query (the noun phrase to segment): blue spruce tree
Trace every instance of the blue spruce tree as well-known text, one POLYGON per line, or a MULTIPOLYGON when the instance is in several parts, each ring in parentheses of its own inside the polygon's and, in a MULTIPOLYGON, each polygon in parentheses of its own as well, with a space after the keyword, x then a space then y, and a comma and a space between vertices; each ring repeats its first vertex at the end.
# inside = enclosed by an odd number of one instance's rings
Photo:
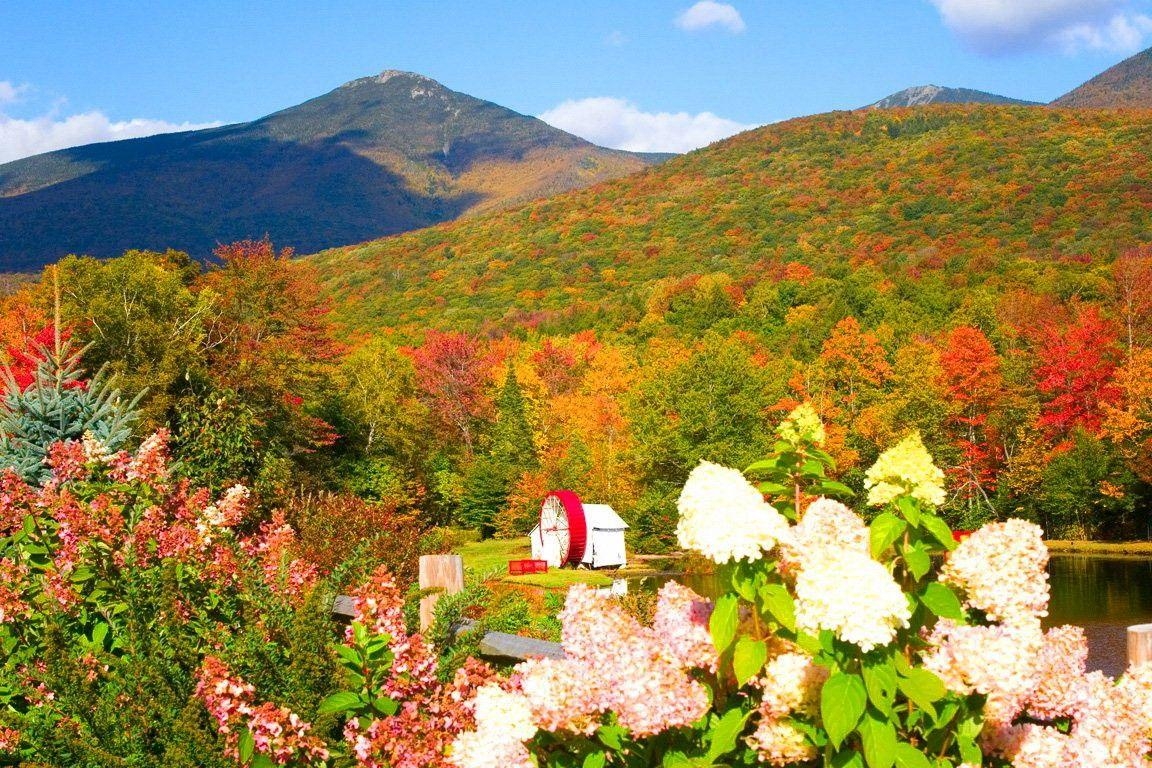
POLYGON ((3 367, 3 398, 0 410, 0 469, 12 468, 28 482, 43 484, 51 474, 44 462, 50 448, 55 442, 82 439, 87 433, 112 452, 124 446, 131 436, 131 424, 137 417, 136 406, 144 392, 126 402, 117 390, 109 386, 102 369, 90 380, 84 381, 80 363, 85 349, 76 349, 57 332, 53 346, 36 345, 37 362, 32 382, 21 389, 10 367, 3 367))

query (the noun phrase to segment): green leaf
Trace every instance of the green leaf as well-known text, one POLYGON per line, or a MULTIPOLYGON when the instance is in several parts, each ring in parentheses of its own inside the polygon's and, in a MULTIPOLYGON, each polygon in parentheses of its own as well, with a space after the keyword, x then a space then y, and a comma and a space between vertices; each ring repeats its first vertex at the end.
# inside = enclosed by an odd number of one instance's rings
MULTIPOLYGON (((896 744, 894 749, 895 765, 899 768, 932 768, 932 764, 926 756, 915 747, 907 743, 900 742, 896 744)), ((981 761, 979 757, 973 762, 978 765, 981 761)))
POLYGON ((738 624, 738 598, 731 594, 725 594, 717 600, 709 622, 710 631, 713 641, 718 653, 723 654, 731 645, 735 637, 738 624))
POLYGON ((767 658, 767 647, 765 641, 748 638, 741 638, 736 644, 733 656, 733 670, 735 674, 738 686, 742 686, 762 671, 767 658))
POLYGON ((922 516, 917 502, 910 497, 906 496, 901 496, 897 501, 897 507, 903 516, 914 529, 920 526, 922 516))
POLYGON ((856 495, 852 488, 840 482, 832 480, 825 480, 817 484, 816 488, 825 495, 835 497, 837 496, 851 498, 856 495))
POLYGON ((905 549, 902 554, 910 572, 916 580, 923 578, 931 568, 931 557, 916 544, 905 549))
POLYGON ((613 724, 601 726, 598 730, 596 735, 600 742, 611 749, 618 751, 623 750, 623 741, 627 733, 626 729, 622 726, 613 724))
POLYGON ((934 515, 928 514, 923 515, 923 525, 942 546, 949 551, 955 549, 957 544, 950 528, 944 520, 934 515))
POLYGON ((864 768, 864 764, 862 756, 854 750, 848 750, 836 754, 832 757, 831 764, 832 768, 864 768))
POLYGON ((956 739, 957 746, 960 752, 962 761, 976 765, 980 765, 982 757, 982 751, 973 739, 959 734, 956 739))
POLYGON ((870 662, 866 661, 862 669, 862 675, 869 699, 878 710, 887 715, 891 713, 897 690, 897 678, 896 671, 890 659, 885 659, 881 662, 870 662))
POLYGON ((253 735, 246 727, 240 734, 238 745, 238 752, 241 763, 247 763, 252 756, 255 747, 253 735))
POLYGON ((255 756, 251 763, 251 768, 277 768, 275 762, 267 755, 262 753, 255 756))
POLYGON ((94 626, 92 633, 92 643, 97 646, 101 647, 105 647, 105 640, 109 634, 110 628, 106 623, 100 622, 94 626))
POLYGON ((769 496, 778 496, 786 494, 791 489, 787 486, 778 482, 768 481, 764 481, 757 484, 756 488, 760 491, 762 495, 769 496))
POLYGON ((392 698, 386 696, 382 696, 373 700, 372 705, 376 711, 386 716, 390 716, 396 713, 399 708, 399 704, 392 698))
POLYGON ((361 670, 364 665, 364 659, 357 650, 341 644, 336 644, 333 647, 337 655, 340 659, 343 665, 355 671, 361 670))
POLYGON ((912 668, 907 671, 907 676, 903 676, 898 679, 898 686, 907 698, 932 715, 934 721, 936 717, 935 703, 945 696, 946 690, 942 682, 936 675, 929 671, 921 668, 912 668))
POLYGON ((607 757, 605 753, 597 751, 589 753, 585 758, 582 765, 582 768, 605 768, 607 757))
POLYGON ((874 558, 879 559, 880 555, 902 535, 908 526, 907 522, 886 511, 877 516, 870 525, 870 545, 871 553, 874 558))
POLYGON ((858 728, 861 738, 864 756, 869 768, 892 768, 895 760, 895 749, 897 742, 896 730, 892 722, 886 717, 879 717, 871 711, 866 713, 858 728))
POLYGON ((746 723, 752 712, 743 712, 738 709, 732 709, 715 719, 709 730, 709 749, 707 755, 707 761, 713 762, 736 748, 738 739, 744 728, 746 723))
POLYGON ((937 582, 931 582, 924 590, 920 598, 921 602, 938 617, 960 621, 964 621, 965 615, 961 602, 951 588, 944 584, 937 582))
POLYGON ((744 469, 743 474, 753 473, 768 470, 775 469, 777 465, 777 462, 775 458, 770 458, 755 462, 744 469))
POLYGON ((780 584, 768 584, 761 588, 760 597, 764 608, 778 624, 792 632, 796 632, 795 608, 794 601, 787 588, 780 584))
POLYGON ((342 691, 330 695, 321 702, 317 710, 318 714, 327 714, 341 712, 359 708, 364 705, 364 701, 360 694, 347 691, 342 691))
POLYGON ((835 673, 822 686, 820 706, 822 722, 833 746, 838 749, 846 736, 855 729, 865 711, 867 695, 864 683, 858 675, 835 673))
POLYGON ((807 459, 803 465, 801 471, 804 475, 811 477, 824 477, 825 473, 825 468, 822 462, 816 459, 807 459))

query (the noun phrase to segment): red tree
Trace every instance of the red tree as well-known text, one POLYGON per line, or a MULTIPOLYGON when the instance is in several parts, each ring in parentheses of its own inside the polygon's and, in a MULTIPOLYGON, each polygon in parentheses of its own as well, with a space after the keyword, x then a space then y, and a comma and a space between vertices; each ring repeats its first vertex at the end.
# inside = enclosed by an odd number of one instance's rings
POLYGON ((410 351, 416 372, 417 381, 427 400, 434 416, 451 438, 458 438, 463 441, 467 454, 472 452, 474 422, 485 413, 490 405, 484 393, 495 361, 483 351, 477 340, 458 332, 446 333, 432 330, 427 332, 424 344, 410 351))
POLYGON ((1042 405, 1039 426, 1052 437, 1066 435, 1078 427, 1094 434, 1100 432, 1104 406, 1116 404, 1123 394, 1114 379, 1121 352, 1115 326, 1102 317, 1097 307, 1089 306, 1078 311, 1075 320, 1065 327, 1046 326, 1037 353, 1038 363, 1034 372, 1038 392, 1049 397, 1042 405))
POLYGON ((997 432, 990 418, 1004 398, 1005 387, 999 359, 994 348, 980 329, 961 325, 948 334, 940 354, 941 382, 950 397, 953 407, 946 423, 953 443, 962 456, 960 464, 950 469, 960 494, 970 499, 977 497, 987 498, 987 492, 995 489, 997 472, 1002 459, 997 432))

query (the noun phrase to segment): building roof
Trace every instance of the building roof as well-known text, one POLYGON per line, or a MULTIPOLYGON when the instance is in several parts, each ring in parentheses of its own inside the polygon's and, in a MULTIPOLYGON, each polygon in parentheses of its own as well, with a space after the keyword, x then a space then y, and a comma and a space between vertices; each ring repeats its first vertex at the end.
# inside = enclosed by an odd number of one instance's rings
POLYGON ((591 530, 625 530, 629 527, 609 505, 582 503, 587 527, 591 530))

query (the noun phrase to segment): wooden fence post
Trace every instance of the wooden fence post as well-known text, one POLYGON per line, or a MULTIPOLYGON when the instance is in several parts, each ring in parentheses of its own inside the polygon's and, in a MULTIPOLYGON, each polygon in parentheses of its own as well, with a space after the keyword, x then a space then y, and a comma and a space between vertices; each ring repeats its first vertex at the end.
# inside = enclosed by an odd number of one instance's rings
POLYGON ((464 574, 462 557, 458 555, 424 555, 419 558, 419 586, 421 590, 436 589, 440 591, 420 598, 420 631, 426 630, 433 622, 435 605, 441 594, 456 594, 464 589, 464 574))
POLYGON ((1127 655, 1129 664, 1152 663, 1152 624, 1142 624, 1127 627, 1127 655))

